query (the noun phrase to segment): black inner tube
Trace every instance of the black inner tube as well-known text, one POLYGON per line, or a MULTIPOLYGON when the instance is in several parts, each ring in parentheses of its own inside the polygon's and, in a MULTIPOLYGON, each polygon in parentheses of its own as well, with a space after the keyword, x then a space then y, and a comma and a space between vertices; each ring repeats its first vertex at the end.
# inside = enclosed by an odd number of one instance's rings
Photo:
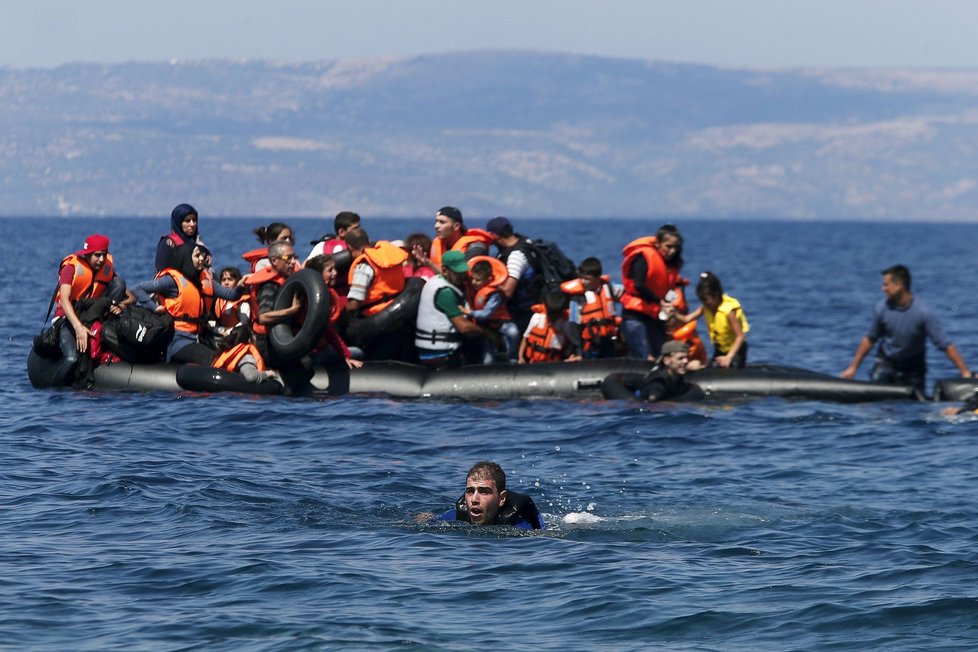
POLYGON ((273 310, 281 310, 291 306, 294 298, 300 295, 304 296, 306 305, 306 316, 298 331, 294 332, 290 322, 284 322, 274 325, 269 332, 269 342, 276 355, 282 360, 288 362, 297 360, 311 350, 319 341, 329 324, 330 296, 320 272, 310 269, 304 269, 292 274, 280 289, 276 297, 273 310))

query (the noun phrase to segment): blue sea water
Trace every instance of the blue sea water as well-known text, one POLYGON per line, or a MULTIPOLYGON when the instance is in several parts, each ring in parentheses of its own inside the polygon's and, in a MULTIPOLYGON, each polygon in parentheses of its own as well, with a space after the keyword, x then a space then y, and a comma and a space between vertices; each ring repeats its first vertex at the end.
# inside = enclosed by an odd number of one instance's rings
MULTIPOLYGON (((109 234, 119 269, 132 282, 149 279, 156 240, 167 224, 161 220, 5 220, 8 236, 1 245, 3 346, 0 481, 0 640, 3 649, 80 650, 558 649, 563 650, 974 650, 978 642, 978 428, 973 417, 942 417, 936 403, 888 402, 850 405, 769 399, 723 405, 639 406, 613 402, 528 401, 468 403, 354 397, 324 400, 229 395, 111 394, 33 390, 24 365, 31 339, 40 329, 59 260, 94 230, 109 234), (533 495, 551 527, 544 533, 413 523, 414 513, 446 510, 460 493, 468 466, 492 458, 505 467, 511 488, 533 495)), ((847 365, 879 296, 879 270, 900 261, 914 271, 914 291, 935 308, 966 359, 978 368, 973 256, 978 249, 977 225, 744 222, 682 222, 687 277, 710 268, 743 304, 751 323, 750 358, 836 373, 847 365)), ((654 232, 658 222, 612 221, 517 221, 518 231, 558 240, 574 259, 596 254, 617 280, 620 247, 634 237, 654 232)), ((249 232, 258 221, 206 219, 200 228, 220 267, 254 244, 249 232)), ((373 237, 394 238, 431 227, 430 220, 368 220, 364 224, 373 237)), ((930 380, 955 375, 950 362, 932 348, 930 380)), ((324 221, 294 221, 301 243, 328 229, 324 221)))

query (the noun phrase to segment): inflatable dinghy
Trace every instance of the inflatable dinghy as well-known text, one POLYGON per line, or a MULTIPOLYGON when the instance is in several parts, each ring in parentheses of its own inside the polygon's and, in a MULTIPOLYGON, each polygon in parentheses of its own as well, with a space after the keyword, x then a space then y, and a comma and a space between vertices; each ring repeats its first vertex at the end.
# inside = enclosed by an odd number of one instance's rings
MULTIPOLYGON (((418 365, 398 362, 367 362, 362 368, 351 370, 344 365, 329 368, 317 367, 311 383, 313 395, 380 395, 408 399, 506 400, 551 398, 579 400, 600 400, 602 381, 612 373, 646 373, 653 367, 651 362, 629 359, 607 359, 565 363, 471 365, 453 369, 434 371, 418 365)), ((708 399, 724 400, 773 396, 786 398, 850 403, 886 400, 914 400, 920 398, 911 387, 847 380, 798 368, 765 365, 757 365, 739 369, 710 368, 688 374, 687 379, 701 388, 708 399)), ((93 391, 191 391, 210 392, 227 391, 258 394, 281 393, 281 386, 273 382, 249 384, 238 374, 200 365, 138 364, 119 362, 95 369, 93 391)), ((28 360, 28 372, 33 385, 44 388, 54 363, 32 352, 28 360)))

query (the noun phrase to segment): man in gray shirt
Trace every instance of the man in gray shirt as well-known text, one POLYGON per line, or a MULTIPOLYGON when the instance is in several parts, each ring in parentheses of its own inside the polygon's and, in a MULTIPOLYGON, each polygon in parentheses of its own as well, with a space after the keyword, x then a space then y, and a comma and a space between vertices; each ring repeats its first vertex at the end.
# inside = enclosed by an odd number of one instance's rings
POLYGON ((860 364, 878 340, 879 344, 874 365, 870 375, 873 381, 886 383, 910 385, 923 392, 926 372, 926 339, 930 339, 938 349, 942 350, 964 377, 971 377, 972 373, 965 363, 955 346, 949 339, 936 316, 930 308, 911 293, 911 273, 904 265, 896 265, 883 270, 882 290, 887 297, 876 306, 873 319, 867 333, 861 340, 850 364, 840 375, 844 378, 853 379, 860 364))

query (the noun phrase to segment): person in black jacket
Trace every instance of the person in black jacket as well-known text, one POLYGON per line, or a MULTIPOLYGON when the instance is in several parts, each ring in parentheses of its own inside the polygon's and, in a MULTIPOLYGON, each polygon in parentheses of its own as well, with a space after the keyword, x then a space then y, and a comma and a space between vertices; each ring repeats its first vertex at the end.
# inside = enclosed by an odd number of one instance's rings
POLYGON ((681 341, 671 340, 663 345, 658 364, 648 374, 622 373, 610 374, 602 383, 602 393, 605 398, 631 400, 638 398, 649 402, 664 401, 696 400, 703 397, 702 391, 697 385, 686 382, 686 373, 688 361, 688 345, 681 341))

